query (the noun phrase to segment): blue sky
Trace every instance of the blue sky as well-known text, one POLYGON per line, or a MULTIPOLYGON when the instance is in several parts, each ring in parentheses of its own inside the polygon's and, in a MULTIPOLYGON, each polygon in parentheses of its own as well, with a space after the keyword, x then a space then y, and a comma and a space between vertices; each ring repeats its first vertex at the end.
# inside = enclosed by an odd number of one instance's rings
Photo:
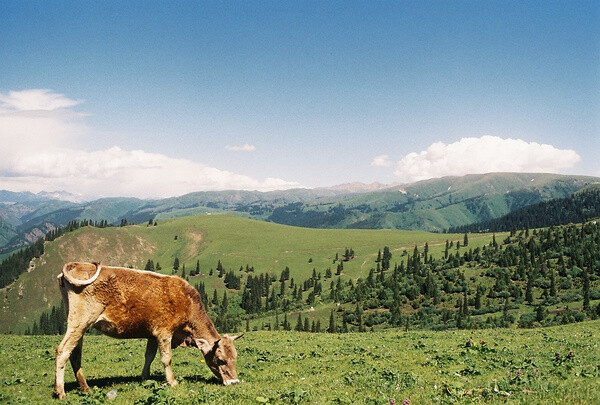
POLYGON ((21 189, 60 188, 89 195, 167 196, 203 189, 243 188, 264 190, 300 186, 324 186, 348 182, 406 182, 431 177, 493 171, 546 171, 600 176, 600 6, 598 2, 438 1, 358 2, 1 2, 0 12, 0 145, 14 157, 0 164, 0 188, 21 189), (64 162, 75 154, 78 165, 94 159, 95 167, 78 172, 64 162), (23 152, 36 144, 38 156, 23 152))

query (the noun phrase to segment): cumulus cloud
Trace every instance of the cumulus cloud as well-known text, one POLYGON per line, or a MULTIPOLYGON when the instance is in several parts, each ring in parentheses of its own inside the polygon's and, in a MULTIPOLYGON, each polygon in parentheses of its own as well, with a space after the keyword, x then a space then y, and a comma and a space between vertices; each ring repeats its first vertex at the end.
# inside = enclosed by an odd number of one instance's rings
POLYGON ((242 145, 236 146, 231 146, 229 145, 225 146, 225 149, 229 151, 241 151, 246 152, 255 151, 256 149, 254 145, 246 144, 242 145))
POLYGON ((375 157, 371 163, 371 166, 376 167, 389 167, 393 164, 392 163, 389 156, 384 154, 385 155, 379 155, 375 157))
POLYGON ((432 144, 426 150, 410 153, 403 157, 398 163, 394 174, 399 177, 401 181, 415 181, 451 175, 461 175, 473 173, 502 172, 557 172, 563 169, 571 167, 580 160, 580 156, 573 150, 566 149, 562 150, 551 145, 525 141, 520 139, 506 139, 495 136, 484 136, 477 138, 471 137, 463 138, 456 142, 449 144, 438 142, 432 144))
POLYGON ((83 115, 71 109, 81 103, 49 90, 27 90, 22 92, 11 91, 7 94, 0 93, 0 147, 4 151, 0 164, 0 189, 4 188, 17 191, 65 190, 90 196, 133 196, 145 198, 175 196, 195 191, 210 190, 240 189, 266 191, 298 187, 298 183, 272 178, 258 180, 246 175, 233 173, 196 162, 138 150, 124 150, 116 146, 104 150, 88 151, 72 148, 73 141, 90 136, 91 130, 81 123, 83 115))

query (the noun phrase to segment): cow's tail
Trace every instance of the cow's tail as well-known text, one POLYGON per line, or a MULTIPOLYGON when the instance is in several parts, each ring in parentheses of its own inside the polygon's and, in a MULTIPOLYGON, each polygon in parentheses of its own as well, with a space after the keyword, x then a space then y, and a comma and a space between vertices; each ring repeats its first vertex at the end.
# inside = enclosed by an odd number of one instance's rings
POLYGON ((85 286, 90 284, 94 282, 98 277, 100 273, 102 267, 100 263, 94 263, 96 266, 96 271, 94 275, 90 278, 86 280, 75 279, 67 269, 68 264, 63 265, 62 273, 57 276, 59 280, 59 284, 63 285, 62 284, 62 278, 66 279, 71 285, 78 287, 85 286))

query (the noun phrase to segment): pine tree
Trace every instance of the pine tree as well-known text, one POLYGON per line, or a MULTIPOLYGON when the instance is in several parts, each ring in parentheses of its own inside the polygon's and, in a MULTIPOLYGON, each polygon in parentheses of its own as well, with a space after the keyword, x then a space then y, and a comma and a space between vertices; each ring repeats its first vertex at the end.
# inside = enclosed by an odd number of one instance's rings
POLYGON ((475 309, 477 309, 477 310, 481 308, 481 301, 482 291, 481 286, 478 286, 476 290, 475 301, 475 309))
POLYGON ((525 300, 530 304, 534 303, 533 302, 533 278, 532 271, 527 272, 527 282, 526 287, 525 300))
POLYGON ((179 259, 176 257, 173 264, 173 270, 177 271, 179 268, 180 262, 179 264, 179 259))
POLYGON ((468 237, 467 232, 465 232, 463 242, 463 246, 466 247, 468 246, 468 237))
POLYGON ((295 329, 295 331, 303 331, 303 325, 300 311, 298 314, 298 316, 297 323, 295 329))
POLYGON ((330 333, 335 333, 336 331, 335 323, 334 310, 331 310, 329 322, 329 326, 328 331, 330 333))
POLYGON ((505 298, 503 310, 503 320, 506 322, 510 321, 509 320, 509 302, 508 298, 505 298))
POLYGON ((280 288, 280 292, 279 296, 282 297, 284 297, 285 293, 285 280, 282 280, 281 283, 280 288))
POLYGON ((289 331, 291 330, 291 326, 289 322, 287 317, 287 313, 284 314, 284 319, 283 326, 284 330, 289 331))
POLYGON ((358 323, 358 331, 360 332, 364 332, 365 330, 362 317, 363 311, 359 304, 360 303, 357 303, 356 310, 356 315, 358 323))
POLYGON ((154 266, 154 262, 150 259, 149 258, 146 264, 145 269, 145 270, 150 271, 154 271, 155 267, 154 266))
POLYGON ((542 305, 538 305, 536 308, 536 321, 541 323, 544 319, 546 315, 545 312, 545 311, 542 305))
POLYGON ((582 285, 583 293, 583 310, 585 311, 589 311, 590 309, 590 280, 589 278, 588 271, 585 267, 583 270, 582 278, 583 277, 582 285))

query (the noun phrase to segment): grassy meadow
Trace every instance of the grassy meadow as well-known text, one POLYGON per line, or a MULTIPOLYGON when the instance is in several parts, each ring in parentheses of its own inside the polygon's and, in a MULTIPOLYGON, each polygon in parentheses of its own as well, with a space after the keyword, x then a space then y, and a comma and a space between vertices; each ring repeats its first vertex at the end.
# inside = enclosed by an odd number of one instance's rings
MULTIPOLYGON (((431 403, 540 403, 590 404, 600 402, 600 320, 562 326, 529 330, 504 329, 444 332, 387 330, 382 332, 339 334, 315 334, 291 332, 250 332, 236 343, 239 355, 237 368, 242 384, 226 387, 219 385, 195 349, 178 348, 174 351, 173 369, 180 386, 165 387, 162 366, 157 358, 153 364, 151 381, 142 382, 140 378, 145 342, 140 340, 118 340, 103 336, 85 336, 83 369, 92 390, 88 395, 78 394, 69 364, 66 373, 67 403, 100 403, 133 404, 165 403, 176 404, 211 403, 235 404, 288 403, 389 404, 393 398, 398 405, 408 398, 412 404, 431 403), (115 389, 117 396, 108 402, 106 394, 115 389)), ((51 397, 54 374, 54 350, 61 338, 57 336, 21 336, 3 335, 0 341, 0 403, 48 403, 51 397)))

